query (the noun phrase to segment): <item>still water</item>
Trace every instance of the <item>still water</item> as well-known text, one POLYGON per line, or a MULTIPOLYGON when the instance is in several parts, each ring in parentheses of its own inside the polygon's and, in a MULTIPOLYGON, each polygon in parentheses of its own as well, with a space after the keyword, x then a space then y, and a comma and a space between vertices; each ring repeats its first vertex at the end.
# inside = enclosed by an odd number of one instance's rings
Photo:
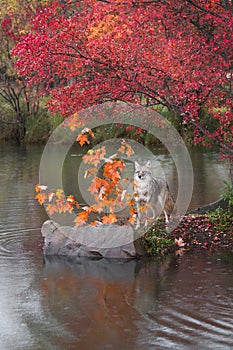
MULTIPOLYGON (((34 201, 34 186, 38 181, 38 170, 42 147, 19 148, 5 145, 0 147, 0 350, 8 350, 121 349, 233 349, 233 253, 208 254, 204 252, 197 254, 187 254, 181 257, 167 257, 161 261, 154 259, 150 260, 130 261, 126 263, 102 260, 94 261, 82 259, 77 263, 63 259, 44 260, 42 253, 42 240, 39 227, 47 217, 45 210, 34 201)), ((222 180, 228 178, 228 165, 214 153, 206 153, 199 150, 191 151, 195 178, 194 194, 189 208, 193 208, 217 199, 222 189, 222 180)), ((169 158, 163 153, 160 160, 171 167, 169 158)))

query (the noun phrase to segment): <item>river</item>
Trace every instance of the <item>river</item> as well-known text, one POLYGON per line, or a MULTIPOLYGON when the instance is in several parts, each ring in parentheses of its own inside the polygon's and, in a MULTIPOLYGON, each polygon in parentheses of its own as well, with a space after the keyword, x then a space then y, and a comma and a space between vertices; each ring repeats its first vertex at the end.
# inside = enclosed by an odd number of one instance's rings
MULTIPOLYGON (((43 146, 18 147, 1 144, 0 153, 0 350, 11 350, 118 349, 194 349, 233 349, 233 253, 208 253, 204 251, 197 254, 186 254, 181 257, 168 256, 163 259, 144 259, 126 262, 82 259, 74 264, 66 259, 44 259, 42 252, 43 241, 40 232, 41 225, 47 218, 46 212, 34 199, 34 187, 38 180, 38 171, 43 146)), ((199 150, 191 150, 194 172, 194 190, 190 208, 194 208, 217 199, 223 187, 222 181, 228 178, 228 167, 226 161, 220 160, 217 153, 199 150)), ((169 168, 170 160, 166 154, 161 154, 161 160, 169 168)), ((77 161, 77 157, 72 157, 69 167, 77 161)))

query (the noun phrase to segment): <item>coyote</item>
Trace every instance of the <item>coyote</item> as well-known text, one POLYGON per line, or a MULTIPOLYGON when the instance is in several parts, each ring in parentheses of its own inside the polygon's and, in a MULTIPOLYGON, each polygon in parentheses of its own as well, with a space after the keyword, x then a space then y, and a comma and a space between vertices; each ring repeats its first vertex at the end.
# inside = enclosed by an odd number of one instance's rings
POLYGON ((140 225, 144 215, 145 221, 145 226, 147 226, 147 220, 150 218, 154 219, 158 218, 163 211, 165 216, 165 220, 166 224, 169 222, 168 217, 173 210, 174 206, 174 201, 170 193, 167 182, 163 178, 157 177, 152 177, 151 163, 149 159, 145 165, 141 165, 135 161, 134 184, 134 195, 136 204, 137 214, 137 218, 136 227, 137 229, 140 225))

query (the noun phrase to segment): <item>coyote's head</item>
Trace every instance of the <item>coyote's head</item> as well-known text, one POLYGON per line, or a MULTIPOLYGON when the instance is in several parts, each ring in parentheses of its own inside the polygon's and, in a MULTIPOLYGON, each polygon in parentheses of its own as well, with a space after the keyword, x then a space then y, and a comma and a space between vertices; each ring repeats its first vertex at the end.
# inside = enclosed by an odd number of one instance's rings
POLYGON ((151 176, 151 162, 149 159, 146 164, 147 165, 140 165, 136 160, 135 163, 135 167, 134 178, 137 180, 144 180, 148 175, 151 176))

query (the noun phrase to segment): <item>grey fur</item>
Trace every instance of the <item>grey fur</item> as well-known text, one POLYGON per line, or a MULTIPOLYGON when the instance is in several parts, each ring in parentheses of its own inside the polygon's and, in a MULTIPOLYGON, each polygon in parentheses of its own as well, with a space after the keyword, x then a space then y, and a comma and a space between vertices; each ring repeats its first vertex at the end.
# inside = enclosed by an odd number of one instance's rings
POLYGON ((163 211, 165 218, 165 222, 168 223, 168 214, 170 214, 174 206, 174 202, 170 193, 169 188, 167 182, 163 178, 157 177, 152 177, 151 163, 149 159, 145 165, 141 165, 137 162, 135 162, 134 183, 134 195, 137 211, 137 222, 136 227, 137 229, 140 225, 144 215, 145 219, 145 224, 147 227, 147 222, 149 218, 155 219, 159 217, 163 211))

